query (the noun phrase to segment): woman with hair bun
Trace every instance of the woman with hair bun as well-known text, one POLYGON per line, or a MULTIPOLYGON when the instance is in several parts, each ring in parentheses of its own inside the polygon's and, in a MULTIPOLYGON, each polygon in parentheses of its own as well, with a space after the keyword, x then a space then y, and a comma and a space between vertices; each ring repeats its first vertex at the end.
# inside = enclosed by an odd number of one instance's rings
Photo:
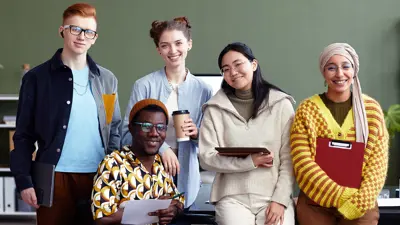
POLYGON ((192 47, 191 30, 191 25, 186 17, 179 17, 171 20, 163 21, 154 21, 150 30, 150 35, 156 46, 157 51, 165 62, 165 66, 161 69, 151 73, 139 79, 134 83, 122 127, 121 137, 122 145, 130 145, 132 142, 132 137, 128 128, 129 118, 129 113, 133 105, 140 100, 148 98, 158 99, 166 105, 169 113, 169 121, 173 121, 172 112, 178 110, 189 110, 190 114, 190 119, 186 120, 185 125, 181 127, 190 138, 190 141, 180 142, 176 141, 175 129, 172 122, 169 123, 167 131, 167 137, 160 149, 160 153, 165 168, 177 181, 177 186, 180 191, 185 193, 185 208, 191 207, 196 197, 200 187, 200 180, 199 163, 197 158, 198 146, 198 132, 202 116, 201 106, 210 99, 212 95, 212 88, 191 74, 188 68, 186 68, 186 58, 188 53, 192 47))

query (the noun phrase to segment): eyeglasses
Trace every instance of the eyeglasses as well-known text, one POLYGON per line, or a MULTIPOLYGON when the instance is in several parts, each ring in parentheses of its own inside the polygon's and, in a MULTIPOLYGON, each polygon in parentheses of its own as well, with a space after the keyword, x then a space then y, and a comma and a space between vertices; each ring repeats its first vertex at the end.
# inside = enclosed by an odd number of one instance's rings
POLYGON ((139 122, 134 122, 135 125, 137 125, 141 126, 141 130, 146 133, 151 131, 154 126, 159 134, 166 131, 167 129, 167 125, 163 124, 154 124, 146 122, 143 123, 139 122))
POLYGON ((352 64, 348 63, 344 64, 342 66, 338 66, 334 64, 331 64, 325 67, 326 70, 331 73, 337 73, 339 69, 339 68, 343 70, 344 71, 348 71, 353 68, 352 64))
POLYGON ((78 36, 83 32, 84 32, 84 36, 88 39, 93 39, 97 36, 97 32, 89 29, 84 29, 78 26, 72 25, 66 25, 62 27, 65 29, 69 28, 71 34, 76 35, 74 36, 78 36))
POLYGON ((233 68, 232 68, 229 66, 224 66, 220 71, 221 75, 227 75, 232 74, 230 73, 234 70, 237 71, 241 69, 242 69, 243 65, 247 62, 245 61, 241 61, 243 62, 238 62, 233 65, 233 68))

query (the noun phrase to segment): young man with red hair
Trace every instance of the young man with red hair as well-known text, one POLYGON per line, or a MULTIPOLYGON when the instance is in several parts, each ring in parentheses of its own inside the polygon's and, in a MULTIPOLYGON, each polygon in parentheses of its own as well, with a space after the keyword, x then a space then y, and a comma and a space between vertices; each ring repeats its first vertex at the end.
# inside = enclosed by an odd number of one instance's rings
POLYGON ((99 163, 105 155, 116 149, 120 149, 120 141, 119 128, 121 121, 117 92, 117 79, 110 71, 96 64, 87 53, 98 37, 97 31, 96 11, 93 6, 85 3, 73 4, 65 10, 63 16, 63 22, 58 31, 64 42, 63 49, 58 49, 50 60, 34 68, 24 76, 19 97, 16 131, 14 137, 15 148, 11 153, 11 170, 15 178, 17 188, 21 193, 22 199, 28 204, 37 208, 37 225, 89 224, 93 223, 90 206, 90 197, 93 184, 93 179, 99 163), (50 208, 40 206, 33 185, 31 176, 32 154, 35 150, 35 142, 39 143, 35 161, 55 165, 54 193, 53 204, 50 208))

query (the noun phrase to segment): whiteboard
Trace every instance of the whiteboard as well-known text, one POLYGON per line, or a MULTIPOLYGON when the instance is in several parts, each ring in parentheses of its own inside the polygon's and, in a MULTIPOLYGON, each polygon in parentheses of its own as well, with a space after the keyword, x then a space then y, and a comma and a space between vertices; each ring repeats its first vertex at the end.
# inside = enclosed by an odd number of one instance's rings
POLYGON ((197 78, 204 81, 206 83, 212 87, 213 91, 213 95, 215 95, 217 91, 221 88, 221 85, 223 80, 223 76, 219 74, 195 74, 196 78, 197 78))

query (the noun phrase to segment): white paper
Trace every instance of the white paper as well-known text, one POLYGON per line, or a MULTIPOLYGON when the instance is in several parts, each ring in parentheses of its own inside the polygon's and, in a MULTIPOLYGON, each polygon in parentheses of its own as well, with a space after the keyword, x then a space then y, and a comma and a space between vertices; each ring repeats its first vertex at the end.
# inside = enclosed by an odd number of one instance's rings
POLYGON ((378 206, 381 207, 396 207, 400 206, 400 198, 381 198, 379 199, 378 200, 378 206))
POLYGON ((124 209, 121 224, 138 225, 155 223, 159 222, 158 216, 148 216, 148 212, 154 212, 161 209, 167 209, 171 203, 171 199, 162 200, 152 199, 146 199, 142 200, 134 200, 128 201, 124 209))

